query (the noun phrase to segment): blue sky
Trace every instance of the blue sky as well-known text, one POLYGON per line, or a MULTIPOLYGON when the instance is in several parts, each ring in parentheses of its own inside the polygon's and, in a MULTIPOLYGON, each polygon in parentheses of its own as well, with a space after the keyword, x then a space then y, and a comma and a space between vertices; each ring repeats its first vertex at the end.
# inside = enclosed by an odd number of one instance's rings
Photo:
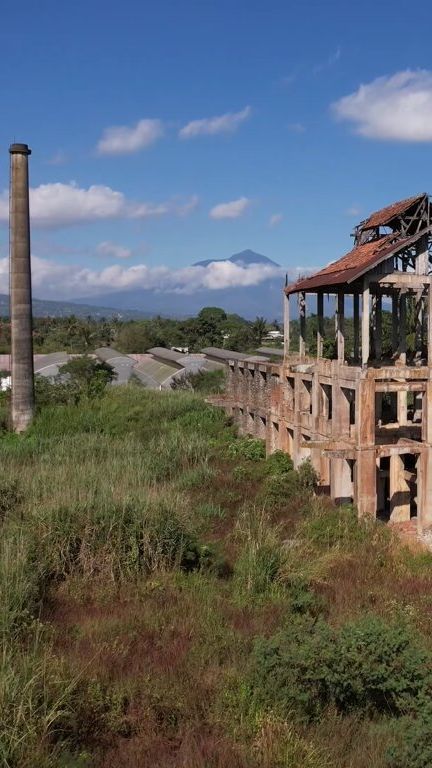
MULTIPOLYGON (((278 0, 160 1, 126 0, 122 3, 77 0, 72 4, 42 0, 36 5, 24 0, 16 11, 11 3, 2 8, 1 45, 0 191, 8 188, 8 146, 11 141, 25 141, 31 146, 32 226, 35 295, 42 296, 82 296, 139 286, 191 290, 203 281, 207 288, 261 280, 260 274, 225 273, 196 275, 186 268, 196 260, 225 257, 249 247, 281 263, 294 277, 296 270, 318 267, 349 250, 351 227, 371 211, 393 201, 428 189, 431 168, 432 116, 432 66, 425 32, 430 22, 427 3, 416 8, 415 23, 408 20, 405 2, 283 2, 278 0)), ((0 280, 6 281, 7 202, 5 193, 0 199, 0 280)))

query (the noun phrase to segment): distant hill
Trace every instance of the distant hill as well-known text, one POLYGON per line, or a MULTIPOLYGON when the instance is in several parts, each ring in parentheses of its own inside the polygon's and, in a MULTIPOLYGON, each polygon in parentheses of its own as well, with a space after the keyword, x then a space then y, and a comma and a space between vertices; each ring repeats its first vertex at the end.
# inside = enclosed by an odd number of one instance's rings
MULTIPOLYGON (((33 314, 37 317, 63 317, 74 315, 81 318, 85 318, 89 316, 98 319, 103 317, 108 318, 115 316, 125 320, 132 319, 137 319, 145 317, 153 317, 155 313, 131 309, 124 309, 63 301, 58 301, 38 299, 33 297, 33 314)), ((9 296, 6 294, 0 294, 0 315, 5 317, 9 315, 9 296)))

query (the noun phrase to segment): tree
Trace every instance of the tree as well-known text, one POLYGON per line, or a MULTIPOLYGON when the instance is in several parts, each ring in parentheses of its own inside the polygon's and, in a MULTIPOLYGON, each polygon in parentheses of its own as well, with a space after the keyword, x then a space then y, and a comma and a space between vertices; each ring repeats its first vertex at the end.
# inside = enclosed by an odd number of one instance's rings
POLYGON ((76 386, 80 394, 93 398, 101 395, 105 388, 114 378, 116 374, 112 368, 105 363, 97 361, 87 355, 72 359, 60 367, 60 375, 66 374, 72 384, 76 386))
POLYGON ((267 321, 262 316, 257 316, 252 326, 252 331, 257 345, 260 345, 265 334, 267 330, 267 321))

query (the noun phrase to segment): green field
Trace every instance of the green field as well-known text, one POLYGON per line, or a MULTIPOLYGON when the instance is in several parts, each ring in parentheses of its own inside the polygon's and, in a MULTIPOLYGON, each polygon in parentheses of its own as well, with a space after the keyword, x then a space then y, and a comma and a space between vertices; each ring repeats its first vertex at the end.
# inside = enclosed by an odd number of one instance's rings
POLYGON ((287 456, 278 453, 265 460, 261 442, 238 437, 222 412, 206 404, 201 396, 179 391, 158 393, 133 386, 114 388, 102 396, 72 405, 44 406, 26 436, 1 434, 0 520, 2 525, 0 572, 2 654, 0 680, 0 764, 6 768, 91 767, 135 768, 427 768, 432 762, 432 555, 406 550, 382 524, 358 524, 353 509, 335 509, 328 500, 313 496, 313 473, 307 464, 295 473, 287 456))

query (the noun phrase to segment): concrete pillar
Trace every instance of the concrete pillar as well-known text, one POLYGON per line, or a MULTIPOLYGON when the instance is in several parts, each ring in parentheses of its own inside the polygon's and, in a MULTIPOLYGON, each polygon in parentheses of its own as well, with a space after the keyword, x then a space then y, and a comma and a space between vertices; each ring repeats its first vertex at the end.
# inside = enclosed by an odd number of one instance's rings
POLYGON ((422 452, 417 461, 417 510, 418 528, 420 532, 428 528, 432 528, 432 380, 428 380, 426 390, 423 396, 422 436, 424 443, 422 452))
POLYGON ((357 360, 359 359, 360 344, 360 336, 359 313, 359 294, 355 293, 353 297, 353 324, 354 340, 353 349, 354 359, 357 360))
POLYGON ((10 303, 11 329, 11 366, 12 388, 12 427, 17 432, 22 432, 28 427, 32 420, 34 412, 34 381, 32 327, 32 302, 30 248, 29 188, 28 175, 28 157, 31 151, 26 144, 12 144, 9 149, 10 155, 10 303))
POLYGON ((428 306, 427 329, 427 361, 429 366, 432 366, 432 284, 429 284, 428 291, 428 306))
POLYGON ((398 311, 399 301, 398 293, 395 289, 392 295, 392 354, 395 358, 398 352, 399 340, 399 315, 398 311))
POLYGON ((390 456, 390 520, 393 522, 402 522, 410 520, 410 491, 408 483, 405 478, 405 469, 403 456, 397 454, 390 456))
POLYGON ((306 300, 304 292, 299 292, 298 297, 299 323, 300 328, 299 349, 300 358, 304 358, 306 351, 306 300))
POLYGON ((324 326, 323 315, 323 294, 318 292, 317 297, 317 357, 319 358, 323 357, 324 326))
POLYGON ((406 295, 401 293, 399 297, 399 361, 402 365, 406 365, 406 295))
POLYGON ((377 476, 375 441, 375 383, 373 379, 362 379, 358 382, 356 416, 356 447, 355 484, 355 501, 360 517, 375 517, 377 504, 377 490, 376 486, 377 476))
POLYGON ((380 361, 382 354, 382 298, 380 294, 375 296, 375 329, 374 327, 375 334, 374 345, 375 359, 380 361))
POLYGON ((420 533, 432 527, 432 445, 425 445, 417 460, 417 526, 420 533))
POLYGON ((407 391, 398 391, 397 394, 397 421, 400 426, 406 426, 407 422, 407 391))
POLYGON ((369 284, 365 279, 362 297, 362 365, 366 366, 369 359, 370 349, 370 295, 369 284))
POLYGON ((284 292, 283 297, 283 302, 284 334, 284 357, 288 357, 290 350, 290 308, 289 304, 290 300, 290 296, 284 292))
POLYGON ((344 362, 345 352, 344 320, 344 295, 343 291, 339 291, 337 295, 336 327, 336 338, 337 358, 340 364, 344 362))

